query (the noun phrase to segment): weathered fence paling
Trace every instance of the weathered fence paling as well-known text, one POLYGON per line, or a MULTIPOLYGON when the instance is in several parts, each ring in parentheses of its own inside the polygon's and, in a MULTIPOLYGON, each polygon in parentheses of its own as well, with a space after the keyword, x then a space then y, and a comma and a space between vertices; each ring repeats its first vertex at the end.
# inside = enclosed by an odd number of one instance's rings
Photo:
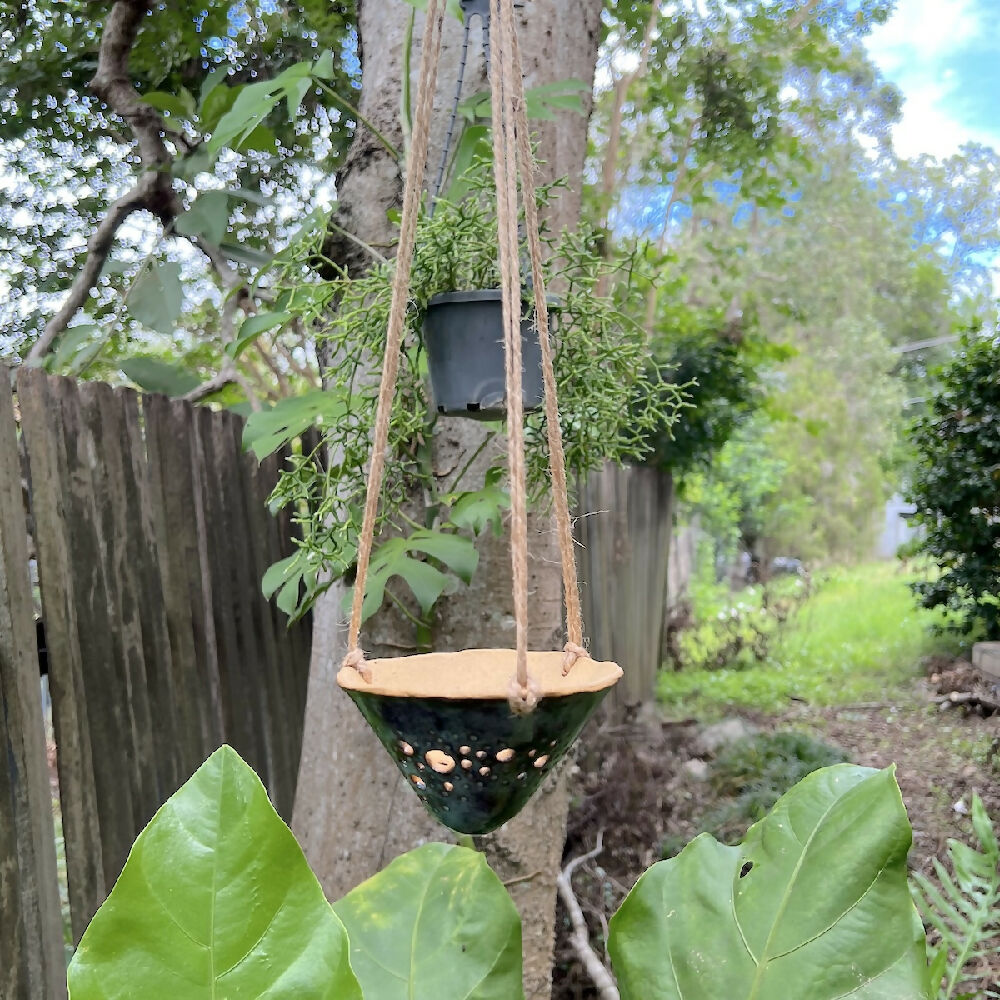
POLYGON ((46 1000, 66 997, 61 919, 58 894, 51 791, 46 762, 35 631, 33 619, 19 459, 13 411, 8 398, 0 400, 0 751, 5 761, 0 770, 0 999, 5 1000, 46 1000))
POLYGON ((668 562, 672 525, 674 492, 671 474, 655 468, 606 464, 580 483, 578 506, 584 516, 577 519, 577 537, 580 542, 581 594, 592 655, 599 659, 612 659, 623 666, 624 676, 608 697, 609 708, 616 710, 650 700, 654 696, 656 675, 660 665, 661 630, 666 610, 668 562))
MULTIPOLYGON (((47 646, 72 929, 77 941, 123 866, 131 842, 156 809, 221 742, 229 742, 257 769, 280 813, 290 819, 297 776, 310 647, 309 622, 293 627, 259 591, 267 566, 292 552, 291 523, 268 515, 265 504, 285 455, 274 456, 261 465, 241 450, 242 420, 233 414, 94 383, 80 383, 23 368, 17 376, 17 401, 30 484, 30 504, 47 646)), ((20 464, 11 394, 0 397, 0 687, 4 704, 0 730, 9 762, 0 779, 0 1000, 65 997, 62 935, 57 893, 51 802, 40 701, 20 464)))

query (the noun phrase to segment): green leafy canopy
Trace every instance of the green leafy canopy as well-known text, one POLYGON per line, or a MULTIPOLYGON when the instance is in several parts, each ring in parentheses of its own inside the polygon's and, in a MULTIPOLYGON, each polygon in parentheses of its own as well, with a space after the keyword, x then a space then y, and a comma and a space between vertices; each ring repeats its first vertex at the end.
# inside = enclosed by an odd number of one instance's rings
POLYGON ((1000 519, 996 515, 998 482, 1000 478, 1000 388, 1000 340, 974 329, 963 335, 953 359, 931 375, 935 387, 923 412, 915 418, 908 433, 915 458, 908 498, 916 505, 915 520, 925 532, 920 548, 938 569, 933 577, 914 586, 925 607, 954 612, 953 626, 967 631, 980 624, 992 635, 1000 626, 1000 576, 996 556, 1000 538, 1000 519))
MULTIPOLYGON (((478 538, 487 527, 498 528, 506 497, 495 479, 479 490, 463 491, 461 482, 451 483, 443 496, 432 474, 429 447, 436 417, 429 391, 422 337, 422 313, 432 296, 446 291, 499 288, 496 221, 488 162, 478 159, 462 178, 468 195, 457 203, 442 199, 419 220, 409 294, 415 308, 409 310, 390 423, 386 483, 379 510, 378 530, 410 539, 416 529, 435 539, 436 552, 394 538, 375 551, 365 602, 365 616, 375 613, 386 595, 400 604, 386 584, 393 576, 405 581, 417 602, 424 625, 436 600, 449 589, 446 572, 427 561, 434 560, 461 581, 469 576, 450 554, 466 552, 462 531, 478 538), (414 487, 430 498, 422 520, 403 508, 414 487)), ((391 298, 392 262, 380 263, 358 278, 336 271, 326 280, 302 279, 303 263, 322 255, 323 230, 307 229, 300 245, 279 256, 268 272, 277 310, 316 332, 319 343, 338 363, 326 373, 327 395, 343 401, 344 417, 323 424, 323 449, 336 459, 330 468, 308 455, 287 464, 270 502, 290 508, 302 531, 299 553, 281 569, 282 592, 287 607, 299 597, 298 614, 306 610, 326 583, 309 583, 341 574, 350 567, 367 485, 366 466, 377 395, 373 386, 360 377, 371 357, 383 357, 391 298)), ((679 405, 680 391, 665 380, 650 390, 650 349, 644 331, 627 317, 636 313, 641 283, 630 280, 642 265, 638 252, 605 260, 592 233, 584 227, 576 232, 542 233, 547 249, 546 282, 560 288, 554 333, 554 366, 567 468, 579 476, 606 461, 637 460, 647 453, 650 429, 670 426, 679 405)), ((296 417, 281 432, 270 435, 271 417, 256 414, 247 428, 245 443, 261 456, 295 435, 295 426, 308 426, 310 404, 317 414, 325 396, 317 395, 275 407, 296 417)), ((549 460, 544 412, 525 420, 529 487, 534 501, 544 500, 549 486, 549 460)), ((539 191, 540 207, 544 208, 558 184, 539 191)))

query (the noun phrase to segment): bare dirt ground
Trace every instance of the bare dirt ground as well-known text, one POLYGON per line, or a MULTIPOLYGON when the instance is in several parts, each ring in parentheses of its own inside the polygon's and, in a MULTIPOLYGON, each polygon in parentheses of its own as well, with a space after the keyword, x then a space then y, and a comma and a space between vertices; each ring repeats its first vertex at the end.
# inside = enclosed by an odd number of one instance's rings
MULTIPOLYGON (((668 722, 650 717, 617 727, 595 727, 584 740, 574 776, 575 790, 565 854, 566 861, 592 850, 601 831, 605 848, 598 857, 580 867, 572 882, 600 955, 609 918, 644 869, 661 858, 664 843, 685 842, 701 831, 703 817, 721 804, 700 762, 711 764, 695 721, 668 722)), ((803 731, 843 749, 851 761, 876 768, 896 763, 898 779, 914 831, 911 866, 930 873, 932 857, 942 857, 949 838, 970 840, 971 824, 968 815, 973 793, 978 792, 1000 830, 1000 775, 993 767, 993 741, 1000 733, 1000 714, 984 717, 979 710, 956 704, 941 708, 936 701, 950 690, 971 688, 967 675, 949 673, 951 664, 929 664, 928 677, 892 694, 883 702, 822 710, 799 704, 778 717, 744 717, 746 722, 766 730, 791 729, 803 731)), ((567 914, 560 914, 553 1000, 589 1000, 598 996, 570 948, 567 914)))

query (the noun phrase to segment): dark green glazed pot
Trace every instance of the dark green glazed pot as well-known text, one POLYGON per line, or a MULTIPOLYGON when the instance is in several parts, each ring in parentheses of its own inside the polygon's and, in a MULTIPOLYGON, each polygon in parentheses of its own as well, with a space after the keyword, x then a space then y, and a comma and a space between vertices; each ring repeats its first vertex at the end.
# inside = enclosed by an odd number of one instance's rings
POLYGON ((586 722, 606 694, 607 688, 543 698, 529 715, 512 714, 506 700, 400 697, 355 690, 346 690, 424 805, 442 824, 460 833, 477 835, 488 833, 519 813, 555 765, 574 742, 586 722))

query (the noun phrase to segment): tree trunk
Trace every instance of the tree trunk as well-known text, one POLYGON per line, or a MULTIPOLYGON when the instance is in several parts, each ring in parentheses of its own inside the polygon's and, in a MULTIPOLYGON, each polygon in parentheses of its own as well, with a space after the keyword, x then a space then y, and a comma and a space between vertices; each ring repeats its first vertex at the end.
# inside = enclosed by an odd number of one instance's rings
MULTIPOLYGON (((335 899, 388 863, 393 857, 428 840, 451 839, 451 835, 425 812, 348 698, 336 686, 334 677, 345 650, 346 632, 341 611, 342 588, 334 586, 317 607, 303 747, 293 828, 329 897, 335 899)), ((552 778, 523 813, 480 844, 502 879, 509 881, 524 922, 526 996, 531 1000, 549 997, 555 912, 555 880, 560 865, 568 800, 563 781, 552 778)), ((572 78, 593 81, 602 5, 600 0, 533 0, 518 16, 527 87, 572 78)), ((482 542, 479 568, 472 585, 444 603, 434 630, 435 649, 514 645, 508 540, 482 542)), ((399 100, 405 31, 411 7, 387 0, 358 0, 358 15, 362 70, 361 112, 390 140, 400 143, 399 100)), ((338 225, 374 245, 389 245, 395 237, 386 212, 400 205, 402 183, 399 170, 382 146, 361 128, 338 178, 338 225)), ((575 225, 580 211, 580 180, 586 149, 586 116, 564 113, 538 128, 543 179, 567 175, 570 185, 548 214, 554 228, 575 225)), ((532 620, 529 640, 533 649, 561 647, 561 589, 554 535, 546 514, 533 519, 530 575, 532 620)), ((445 490, 482 444, 485 431, 474 421, 438 418, 433 441, 434 472, 445 490)), ((428 176, 436 170, 457 73, 460 26, 449 18, 439 74, 428 176)), ((385 611, 366 625, 365 648, 376 657, 413 652, 411 626, 385 611)), ((485 89, 485 72, 476 29, 465 85, 469 93, 485 89)), ((476 458, 462 482, 473 489, 504 442, 496 440, 476 458)), ((332 240, 329 255, 357 268, 367 264, 355 243, 332 240)), ((418 13, 412 67, 417 69, 424 15, 418 13)))
POLYGON ((656 678, 660 663, 662 636, 667 607, 668 572, 674 500, 673 478, 669 472, 638 466, 606 465, 589 476, 580 489, 579 508, 586 516, 579 518, 577 532, 582 547, 581 566, 583 608, 590 630, 592 656, 599 659, 613 659, 624 667, 624 676, 605 701, 606 708, 616 717, 654 698, 656 678))

